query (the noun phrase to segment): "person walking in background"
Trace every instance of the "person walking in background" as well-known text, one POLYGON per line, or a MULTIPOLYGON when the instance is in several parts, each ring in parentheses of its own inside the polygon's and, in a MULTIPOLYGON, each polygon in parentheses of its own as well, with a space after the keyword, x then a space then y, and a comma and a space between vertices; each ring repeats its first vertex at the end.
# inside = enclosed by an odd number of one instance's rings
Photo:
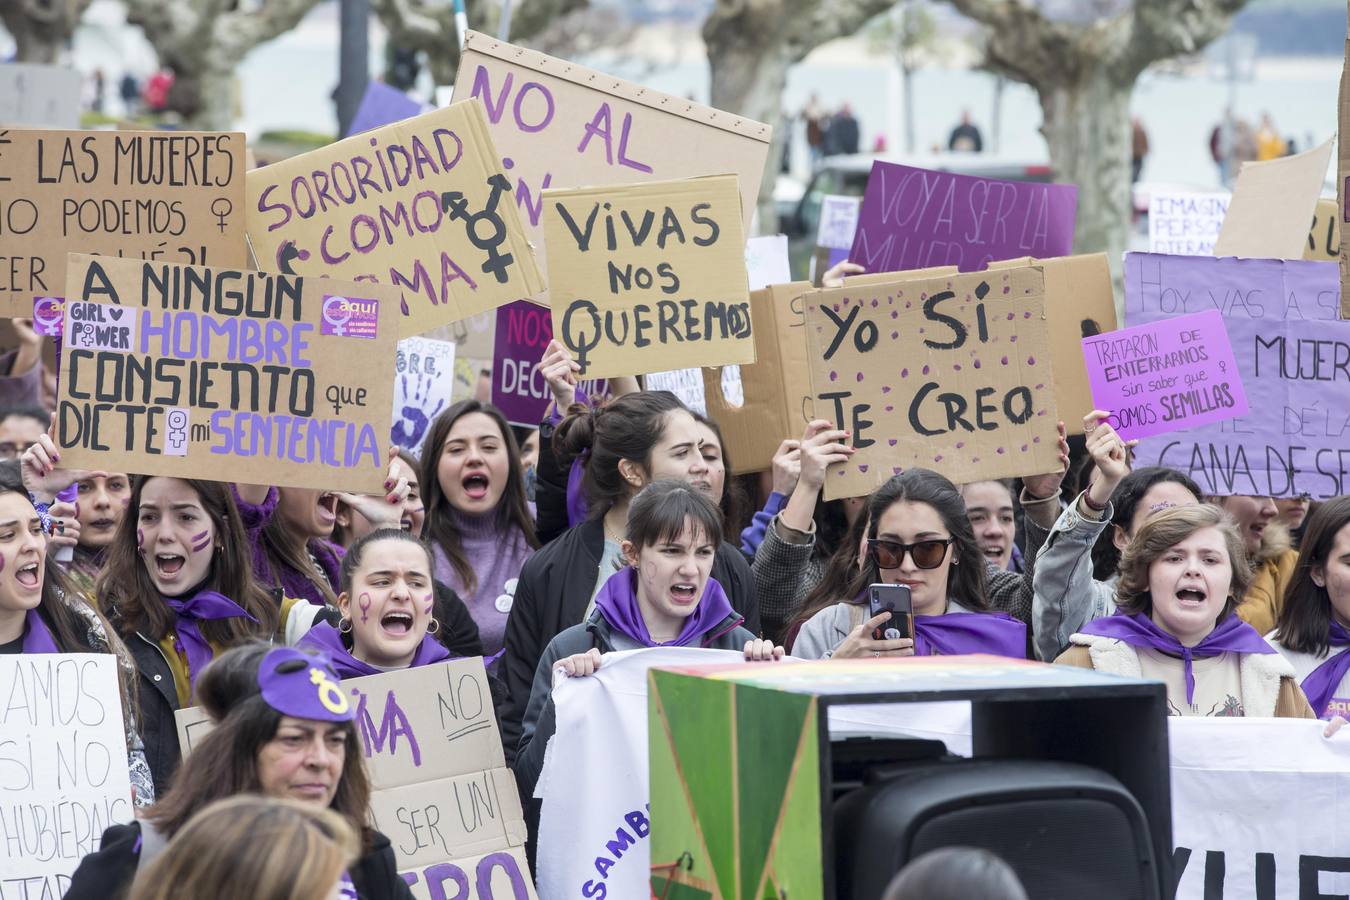
POLYGON ((1149 142, 1148 135, 1139 117, 1133 117, 1132 123, 1131 183, 1138 183, 1143 166, 1149 152, 1149 142))
POLYGON ((818 95, 812 93, 800 115, 805 127, 805 135, 810 157, 811 166, 813 171, 818 167, 825 154, 825 115, 819 101, 818 95))
POLYGON ((128 71, 122 77, 119 84, 119 94, 123 104, 123 114, 128 117, 136 116, 139 108, 140 86, 134 74, 128 71))
POLYGON ((851 155, 859 152, 860 132, 859 123, 853 114, 850 103, 844 103, 830 121, 825 133, 825 155, 851 155))
POLYGON ((969 110, 962 110, 960 122, 951 131, 948 142, 947 149, 953 152, 967 152, 980 153, 983 149, 982 135, 978 127, 973 124, 969 110))
POLYGON ((1270 114, 1266 112, 1262 114, 1260 124, 1255 135, 1255 158, 1259 161, 1266 161, 1278 158, 1285 155, 1287 146, 1274 127, 1270 114))

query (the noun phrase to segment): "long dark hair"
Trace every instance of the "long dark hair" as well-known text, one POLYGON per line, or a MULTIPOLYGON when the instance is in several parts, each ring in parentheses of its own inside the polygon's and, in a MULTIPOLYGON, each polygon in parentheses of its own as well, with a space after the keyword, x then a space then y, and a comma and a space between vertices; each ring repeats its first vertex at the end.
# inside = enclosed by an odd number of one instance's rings
POLYGON ((1321 656, 1330 651, 1330 627, 1333 620, 1333 610, 1328 589, 1315 583, 1312 576, 1315 569, 1321 568, 1324 573, 1338 533, 1350 522, 1350 496, 1339 496, 1321 504, 1307 517, 1295 571, 1285 593, 1284 602, 1277 621, 1276 638, 1285 647, 1293 651, 1321 656))
MULTIPOLYGON (((279 607, 253 573, 248 540, 239 513, 225 483, 193 479, 177 479, 191 487, 215 528, 217 546, 206 579, 194 588, 212 590, 229 597, 257 620, 256 624, 242 617, 202 621, 198 624, 203 635, 212 643, 229 646, 253 635, 270 636, 278 629, 279 607)), ((123 638, 142 630, 154 640, 161 640, 174 627, 175 613, 162 599, 139 551, 137 535, 140 503, 146 483, 157 476, 136 476, 126 512, 107 551, 106 565, 96 587, 101 606, 113 616, 123 638)))
POLYGON ((801 611, 792 624, 800 626, 821 610, 839 602, 840 585, 847 585, 857 576, 858 549, 869 523, 868 512, 862 511, 847 529, 828 558, 822 577, 808 593, 801 604, 801 611))
MULTIPOLYGON (((326 575, 317 571, 310 557, 317 558, 331 552, 320 539, 312 538, 297 546, 293 537, 293 529, 281 516, 274 513, 267 520, 260 533, 260 547, 266 558, 271 576, 279 587, 282 572, 288 569, 298 573, 316 587, 324 600, 331 605, 335 599, 334 590, 326 575)), ((278 487, 279 492, 287 488, 278 487)))
MULTIPOLYGON (((220 655, 203 672, 196 683, 196 696, 216 725, 184 759, 168 792, 144 814, 167 838, 172 838, 195 813, 216 800, 245 793, 261 793, 261 782, 257 764, 258 753, 275 735, 284 715, 263 701, 257 681, 258 670, 270 646, 251 640, 220 655)), ((354 721, 343 724, 345 751, 343 769, 330 808, 347 818, 369 849, 369 834, 366 825, 369 815, 370 784, 354 721)))
POLYGON ((721 428, 714 420, 691 409, 691 414, 697 422, 703 425, 713 432, 717 442, 725 472, 723 493, 717 504, 722 512, 726 533, 736 535, 744 528, 750 519, 749 496, 740 480, 732 475, 732 465, 721 428))
POLYGON ((575 404, 556 429, 553 437, 555 451, 564 469, 585 452, 589 452, 584 467, 584 485, 589 505, 589 519, 602 518, 612 507, 628 498, 632 489, 619 471, 619 461, 626 459, 648 468, 653 448, 661 439, 670 412, 687 411, 673 393, 666 391, 643 391, 625 395, 596 410, 575 404))
POLYGON ((419 474, 421 495, 425 509, 424 534, 436 546, 440 546, 469 596, 477 590, 477 577, 472 564, 464 552, 459 531, 453 521, 450 502, 440 484, 438 470, 442 449, 455 422, 471 413, 482 413, 492 419, 498 428, 507 451, 507 483, 495 510, 495 526, 498 533, 504 533, 515 527, 521 531, 530 547, 537 548, 539 544, 526 496, 520 460, 520 451, 509 422, 495 406, 475 400, 465 400, 451 406, 436 418, 426 434, 422 449, 419 474))
POLYGON ((1168 467, 1153 466, 1136 469, 1124 477, 1111 494, 1110 501, 1114 510, 1109 525, 1099 536, 1091 552, 1095 580, 1104 581, 1116 574, 1121 554, 1113 539, 1114 527, 1119 527, 1128 534, 1138 505, 1149 490, 1156 484, 1170 482, 1179 484, 1194 495, 1197 502, 1203 502, 1203 496, 1198 485, 1184 473, 1168 467))

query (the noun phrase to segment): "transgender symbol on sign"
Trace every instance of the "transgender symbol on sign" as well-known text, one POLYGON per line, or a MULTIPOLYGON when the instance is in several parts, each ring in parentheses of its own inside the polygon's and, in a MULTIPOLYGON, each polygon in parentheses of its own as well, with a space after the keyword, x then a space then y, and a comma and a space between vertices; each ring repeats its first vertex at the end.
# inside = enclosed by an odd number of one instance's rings
POLYGON ((506 239, 506 225, 496 211, 502 192, 511 190, 509 181, 499 172, 488 178, 487 183, 492 189, 485 208, 478 213, 470 213, 467 209, 467 200, 461 192, 446 192, 441 195, 442 209, 452 219, 464 219, 466 223, 466 234, 475 247, 486 252, 488 257, 481 267, 483 272, 495 275, 498 282, 503 284, 508 281, 507 268, 513 261, 512 253, 501 253, 498 248, 506 239), (479 223, 485 223, 491 230, 485 235, 479 233, 479 223))

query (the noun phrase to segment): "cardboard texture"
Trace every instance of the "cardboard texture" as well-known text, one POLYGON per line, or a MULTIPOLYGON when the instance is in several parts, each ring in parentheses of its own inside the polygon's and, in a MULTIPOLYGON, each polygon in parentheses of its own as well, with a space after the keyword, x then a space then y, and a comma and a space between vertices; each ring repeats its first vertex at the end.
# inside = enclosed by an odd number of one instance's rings
POLYGON ((824 487, 825 499, 866 495, 904 468, 921 467, 936 470, 956 483, 1035 474, 1058 468, 1057 421, 1043 272, 1037 265, 981 273, 898 281, 892 284, 818 291, 805 296, 805 318, 813 402, 816 414, 851 432, 856 454, 846 463, 831 466, 824 487))
POLYGON ((0 63, 0 125, 40 128, 78 129, 81 104, 81 74, 76 70, 61 66, 27 63, 0 63))
POLYGON ((699 366, 755 361, 739 194, 735 177, 727 175, 667 182, 545 192, 545 229, 552 260, 548 278, 553 302, 553 331, 581 365, 580 375, 591 378, 636 375, 699 366))
MULTIPOLYGON (((1344 58, 1338 96, 1338 160, 1336 185, 1337 191, 1338 221, 1343 225, 1350 221, 1350 39, 1346 40, 1344 58)), ((1350 320, 1350 243, 1347 239, 1347 230, 1342 226, 1339 251, 1341 318, 1350 320)), ((1347 17, 1350 20, 1350 4, 1348 4, 1347 17)))
POLYGON ((1312 224, 1309 230, 1307 243, 1304 248, 1303 260, 1334 261, 1339 260, 1339 253, 1341 226, 1337 212, 1337 200, 1324 198, 1318 200, 1312 224))
POLYGON ((65 297, 66 253, 86 253, 188 264, 243 268, 248 260, 244 231, 244 135, 240 133, 67 131, 0 129, 0 221, 5 222, 0 260, 0 317, 28 317, 35 296, 65 297))
POLYGON ((1050 259, 1028 258, 991 263, 990 270, 1025 265, 1040 265, 1044 274, 1047 319, 1050 339, 1056 406, 1069 434, 1083 434, 1082 416, 1093 410, 1093 399, 1080 341, 1090 335, 1112 332, 1118 327, 1113 285, 1106 254, 1100 253, 1050 259))
POLYGON ((526 832, 514 774, 503 766, 454 777, 422 782, 374 791, 371 796, 370 811, 375 827, 391 839, 400 870, 415 868, 458 857, 475 855, 524 844, 526 832))
POLYGON ((215 725, 202 707, 193 706, 176 710, 174 714, 176 728, 181 752, 184 757, 193 750, 202 739, 214 729, 215 725))
POLYGON ((849 258, 869 272, 898 271, 953 264, 962 272, 981 270, 991 261, 1031 255, 1053 257, 1071 254, 1076 212, 1077 187, 1073 185, 1005 181, 935 171, 877 161, 870 173, 849 258))
POLYGON ((1300 154, 1263 162, 1246 162, 1239 172, 1231 201, 1212 255, 1218 257, 1232 256, 1246 258, 1303 259, 1309 221, 1313 219, 1330 158, 1332 139, 1323 144, 1300 154))
POLYGON ((544 287, 511 197, 510 186, 491 139, 481 104, 457 103, 247 173, 247 229, 258 263, 266 270, 383 283, 402 291, 401 337, 418 335, 538 291, 544 287))
POLYGON ((388 287, 320 279, 72 254, 69 258, 58 397, 56 441, 69 467, 329 489, 339 477, 345 490, 380 493, 387 465, 386 444, 392 405, 392 381, 388 374, 396 343, 398 293, 388 287))
MULTIPOLYGON (((771 126, 673 96, 469 30, 465 35, 455 86, 455 101, 476 97, 486 109, 492 138, 505 163, 539 266, 546 271, 552 247, 543 252, 543 190, 615 185, 734 173, 739 181, 741 229, 748 234, 766 164, 772 130, 771 126)), ((548 305, 546 293, 535 298, 548 305)))
POLYGON ((537 900, 524 850, 516 846, 477 856, 436 863, 423 867, 403 870, 400 874, 410 883, 411 894, 419 900, 537 900))

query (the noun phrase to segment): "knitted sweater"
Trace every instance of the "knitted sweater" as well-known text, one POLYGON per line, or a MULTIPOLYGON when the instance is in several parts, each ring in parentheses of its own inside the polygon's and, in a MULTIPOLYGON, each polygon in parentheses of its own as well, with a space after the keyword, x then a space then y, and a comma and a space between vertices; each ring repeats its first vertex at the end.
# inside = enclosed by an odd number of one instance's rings
POLYGON ((453 589, 462 598, 479 629, 484 654, 491 658, 503 648, 505 628, 521 568, 534 551, 520 530, 512 525, 504 534, 497 529, 494 512, 483 516, 472 516, 450 509, 451 522, 459 534, 462 548, 476 576, 475 590, 470 592, 451 564, 445 550, 439 545, 433 546, 435 578, 453 589))
MULTIPOLYGON (((279 489, 272 486, 261 504, 251 504, 241 498, 235 486, 231 483, 230 491, 239 510, 251 548, 252 565, 255 574, 264 586, 270 588, 280 587, 285 597, 303 598, 316 605, 324 605, 324 595, 315 580, 317 573, 300 571, 292 566, 273 566, 266 553, 264 546, 263 531, 275 513, 279 500, 279 489)), ((308 551, 320 568, 334 592, 338 590, 340 565, 344 549, 329 541, 315 539, 308 542, 308 551)))

